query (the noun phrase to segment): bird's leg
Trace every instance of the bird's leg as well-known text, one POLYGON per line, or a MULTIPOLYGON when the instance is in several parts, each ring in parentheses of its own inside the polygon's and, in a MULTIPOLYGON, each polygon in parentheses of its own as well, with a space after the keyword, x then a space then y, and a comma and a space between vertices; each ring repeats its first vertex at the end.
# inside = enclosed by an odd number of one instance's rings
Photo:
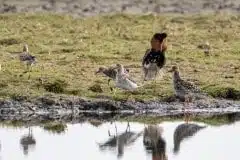
POLYGON ((114 99, 116 96, 116 89, 111 87, 110 86, 111 91, 112 91, 114 99))
POLYGON ((187 95, 186 97, 185 95, 184 108, 184 120, 188 125, 188 123, 190 120, 190 114, 189 113, 185 111, 185 108, 189 106, 190 97, 187 95))
POLYGON ((110 83, 111 79, 108 79, 108 85, 111 91, 112 93, 113 91, 113 89, 110 85, 110 83))
POLYGON ((28 71, 28 81, 30 78, 30 73, 28 71))
POLYGON ((156 76, 154 79, 154 96, 156 93, 156 86, 157 88, 156 80, 156 76))
POLYGON ((114 123, 115 127, 116 135, 117 137, 117 127, 115 121, 114 123))
POLYGON ((109 77, 108 82, 108 87, 110 84, 111 79, 109 77))
POLYGON ((128 121, 127 126, 126 132, 129 131, 130 133, 130 125, 128 121))

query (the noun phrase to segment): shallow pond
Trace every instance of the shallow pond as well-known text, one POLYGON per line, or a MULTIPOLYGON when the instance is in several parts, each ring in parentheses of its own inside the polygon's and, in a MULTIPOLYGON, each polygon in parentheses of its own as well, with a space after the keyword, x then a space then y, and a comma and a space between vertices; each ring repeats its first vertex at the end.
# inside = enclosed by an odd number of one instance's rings
MULTIPOLYGON (((127 122, 103 123, 97 127, 86 122, 81 124, 68 124, 65 132, 59 134, 50 132, 40 127, 31 127, 33 138, 27 141, 33 145, 27 145, 23 138, 29 133, 29 128, 16 128, 0 127, 0 136, 1 144, 0 159, 3 160, 55 160, 78 159, 87 160, 112 160, 116 159, 131 160, 135 159, 142 160, 149 160, 153 159, 158 160, 163 160, 160 158, 152 155, 152 150, 147 150, 143 143, 144 124, 130 122, 130 132, 128 129, 128 138, 124 139, 124 143, 120 143, 119 137, 117 142, 114 136, 115 134, 123 136, 126 132, 127 126, 127 122), (99 146, 108 141, 109 139, 108 145, 99 146), (121 148, 119 144, 124 144, 121 148)), ((176 148, 177 141, 174 146, 174 133, 179 125, 184 123, 180 121, 175 122, 164 122, 157 125, 163 127, 164 131, 162 137, 166 143, 166 154, 169 160, 215 160, 238 159, 240 139, 240 122, 236 122, 230 125, 215 126, 211 126, 201 123, 192 123, 207 127, 196 132, 193 136, 186 138, 181 141, 177 152, 174 152, 174 147, 176 148)), ((185 132, 183 128, 181 133, 185 132)))

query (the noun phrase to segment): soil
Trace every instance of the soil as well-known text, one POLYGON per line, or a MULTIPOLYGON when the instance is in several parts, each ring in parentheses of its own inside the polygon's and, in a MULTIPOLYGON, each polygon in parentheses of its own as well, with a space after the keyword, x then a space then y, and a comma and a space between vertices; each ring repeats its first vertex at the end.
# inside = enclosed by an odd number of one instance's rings
POLYGON ((101 120, 106 120, 118 117, 122 117, 134 115, 135 116, 147 115, 152 116, 175 116, 173 117, 183 116, 184 110, 196 116, 206 116, 226 114, 240 112, 240 102, 221 99, 214 99, 210 98, 206 99, 200 99, 186 105, 182 102, 176 100, 178 99, 172 99, 172 101, 152 101, 144 102, 122 101, 115 101, 107 99, 96 99, 94 100, 86 99, 74 96, 67 96, 45 95, 45 96, 28 99, 27 97, 16 97, 10 100, 0 100, 0 121, 11 120, 22 120, 26 121, 35 120, 53 120, 72 121, 72 119, 87 118, 95 117, 101 120))

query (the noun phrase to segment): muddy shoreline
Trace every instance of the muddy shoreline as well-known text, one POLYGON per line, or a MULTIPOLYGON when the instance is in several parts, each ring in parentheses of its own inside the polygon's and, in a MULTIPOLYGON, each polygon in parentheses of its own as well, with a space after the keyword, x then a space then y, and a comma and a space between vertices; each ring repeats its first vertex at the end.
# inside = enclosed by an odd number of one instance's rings
POLYGON ((107 99, 98 99, 92 100, 74 96, 62 96, 47 95, 43 96, 29 99, 25 97, 20 97, 10 100, 0 100, 0 120, 3 121, 14 120, 31 121, 35 121, 54 120, 68 122, 72 121, 75 119, 78 121, 82 119, 93 118, 101 120, 106 120, 115 119, 120 117, 137 116, 147 115, 148 116, 156 116, 160 117, 169 116, 179 117, 183 116, 183 109, 196 116, 207 116, 220 115, 232 113, 236 113, 240 112, 240 102, 220 99, 198 100, 190 104, 186 107, 182 102, 173 101, 169 102, 163 101, 136 102, 126 101, 115 101, 107 99))

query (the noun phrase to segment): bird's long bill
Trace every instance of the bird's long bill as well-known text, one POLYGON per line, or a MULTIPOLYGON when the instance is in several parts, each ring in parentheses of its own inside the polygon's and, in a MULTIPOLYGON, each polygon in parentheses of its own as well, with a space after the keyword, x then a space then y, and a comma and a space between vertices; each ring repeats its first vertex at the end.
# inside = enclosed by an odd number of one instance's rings
POLYGON ((173 72, 173 69, 171 69, 166 72, 173 72))

